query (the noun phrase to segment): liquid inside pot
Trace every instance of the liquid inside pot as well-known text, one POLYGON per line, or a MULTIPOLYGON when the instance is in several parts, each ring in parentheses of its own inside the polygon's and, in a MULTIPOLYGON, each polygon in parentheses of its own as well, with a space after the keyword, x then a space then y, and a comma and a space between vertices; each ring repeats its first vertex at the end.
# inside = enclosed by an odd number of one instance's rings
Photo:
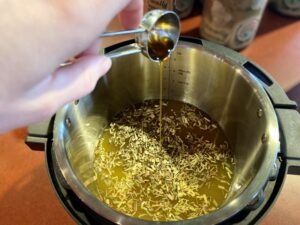
POLYGON ((217 209, 222 205, 226 198, 231 186, 235 161, 225 135, 220 126, 205 113, 191 105, 176 101, 164 100, 162 114, 162 140, 160 140, 160 126, 159 119, 160 111, 159 100, 148 100, 139 104, 133 105, 118 113, 103 133, 96 148, 94 165, 97 178, 97 191, 96 196, 112 208, 127 215, 151 221, 175 221, 193 218, 206 214, 217 209))

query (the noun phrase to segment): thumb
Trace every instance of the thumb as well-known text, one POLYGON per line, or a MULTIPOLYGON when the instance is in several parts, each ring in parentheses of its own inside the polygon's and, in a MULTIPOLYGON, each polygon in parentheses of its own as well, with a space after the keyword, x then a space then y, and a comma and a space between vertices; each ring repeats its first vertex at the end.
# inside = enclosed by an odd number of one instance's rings
POLYGON ((60 98, 61 104, 64 104, 71 101, 86 95, 94 89, 98 79, 102 76, 108 71, 111 66, 111 61, 108 57, 104 56, 94 55, 87 55, 79 59, 74 63, 68 66, 60 68, 53 74, 53 78, 48 86, 48 90, 51 94, 54 99, 60 98))

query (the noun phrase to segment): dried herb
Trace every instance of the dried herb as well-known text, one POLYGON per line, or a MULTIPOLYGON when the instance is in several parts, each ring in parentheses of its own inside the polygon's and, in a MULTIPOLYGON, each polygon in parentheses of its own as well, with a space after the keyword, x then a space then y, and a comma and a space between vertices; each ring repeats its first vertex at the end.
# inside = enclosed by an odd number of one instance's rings
POLYGON ((233 175, 234 160, 227 141, 219 126, 204 113, 193 106, 173 101, 164 102, 162 122, 162 141, 160 146, 159 115, 159 101, 150 100, 137 105, 129 107, 116 116, 104 132, 100 140, 95 153, 95 169, 98 177, 99 193, 99 198, 114 209, 128 215, 148 220, 161 221, 174 221, 192 218, 206 214, 220 207, 228 193, 233 175))

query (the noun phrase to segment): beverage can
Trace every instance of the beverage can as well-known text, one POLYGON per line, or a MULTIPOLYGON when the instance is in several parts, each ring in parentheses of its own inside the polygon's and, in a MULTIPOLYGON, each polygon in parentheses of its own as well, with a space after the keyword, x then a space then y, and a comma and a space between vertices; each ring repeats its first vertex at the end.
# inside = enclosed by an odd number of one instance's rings
POLYGON ((244 1, 236 0, 205 0, 204 3, 203 14, 203 18, 202 23, 200 29, 200 34, 202 38, 221 44, 236 50, 239 50, 244 48, 250 44, 254 38, 261 20, 264 11, 268 0, 242 0, 244 1))
POLYGON ((184 18, 188 16, 189 16, 192 11, 194 4, 194 0, 148 0, 147 3, 147 11, 149 11, 155 9, 162 9, 175 11, 178 14, 180 18, 184 18))

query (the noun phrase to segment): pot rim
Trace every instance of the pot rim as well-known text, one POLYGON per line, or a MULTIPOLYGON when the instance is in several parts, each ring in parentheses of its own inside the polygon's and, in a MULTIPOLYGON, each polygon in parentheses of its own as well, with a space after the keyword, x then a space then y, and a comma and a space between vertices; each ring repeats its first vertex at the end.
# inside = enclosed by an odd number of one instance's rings
MULTIPOLYGON (((177 46, 183 46, 187 44, 191 47, 204 50, 212 54, 217 58, 226 62, 240 70, 241 73, 248 83, 256 92, 261 98, 261 102, 264 108, 264 112, 269 125, 266 131, 268 138, 265 149, 266 153, 265 160, 263 166, 253 178, 246 188, 233 200, 232 200, 217 210, 209 213, 209 214, 191 219, 180 221, 165 222, 149 221, 131 217, 116 211, 97 199, 83 184, 77 177, 73 171, 66 152, 63 139, 63 133, 60 128, 63 124, 67 110, 70 105, 69 103, 63 107, 57 112, 54 123, 53 140, 54 154, 64 178, 69 186, 81 200, 85 204, 97 214, 114 223, 125 225, 152 225, 159 224, 178 225, 183 224, 187 225, 206 224, 216 224, 225 221, 246 207, 264 187, 270 176, 273 165, 277 157, 280 145, 279 138, 279 130, 277 118, 271 102, 266 92, 256 77, 255 77, 238 63, 215 51, 204 47, 204 46, 190 42, 185 39, 184 41, 180 40, 177 46)), ((128 50, 128 41, 117 44, 118 48, 114 49, 117 51, 122 51, 122 47, 126 46, 128 50)), ((218 45, 209 43, 213 45, 218 48, 218 45)), ((109 48, 113 49, 114 45, 109 48)), ((136 48, 133 44, 132 48, 136 48)), ((233 51, 233 53, 238 54, 238 53, 233 51)))

